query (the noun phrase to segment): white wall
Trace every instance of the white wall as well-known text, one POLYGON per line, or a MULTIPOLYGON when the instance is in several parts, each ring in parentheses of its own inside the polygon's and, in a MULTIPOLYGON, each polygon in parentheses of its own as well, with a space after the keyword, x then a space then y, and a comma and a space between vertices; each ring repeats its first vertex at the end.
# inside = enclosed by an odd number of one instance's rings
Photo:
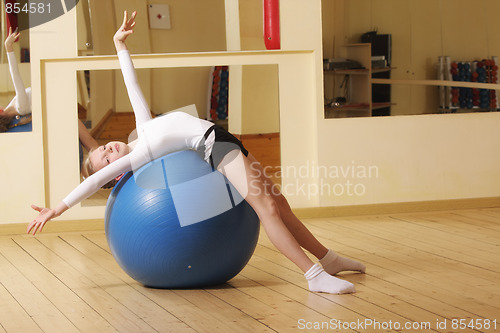
MULTIPOLYGON (((316 105, 310 105, 294 120, 286 116, 287 110, 281 110, 282 137, 294 128, 305 142, 291 136, 283 139, 282 153, 287 159, 286 165, 297 171, 302 170, 306 177, 299 177, 298 184, 292 173, 284 176, 284 184, 294 207, 328 207, 388 203, 500 197, 500 159, 497 153, 500 148, 500 133, 498 129, 500 113, 453 115, 429 115, 371 118, 337 119, 324 119, 322 105, 322 69, 315 63, 316 105), (318 167, 333 171, 324 175, 313 172, 318 167), (343 171, 347 175, 335 174, 335 170, 343 171), (311 117, 311 107, 316 115, 311 117), (358 192, 354 193, 356 183, 358 192), (356 171, 353 177, 353 167, 356 171)), ((321 42, 314 37, 321 35, 320 9, 309 2, 307 6, 298 1, 287 3, 291 6, 282 10, 282 15, 286 20, 282 45, 288 48, 310 48, 315 50, 318 63, 321 53, 321 42), (298 14, 305 19, 298 20, 298 14)))
POLYGON ((319 143, 320 158, 317 165, 328 166, 331 172, 318 183, 318 187, 329 183, 331 190, 326 186, 318 204, 324 207, 335 206, 369 204, 498 197, 500 193, 500 156, 494 152, 499 150, 500 136, 500 114, 496 113, 486 114, 430 115, 352 119, 331 119, 322 121, 318 133, 322 139, 319 143), (343 168, 346 175, 334 174, 335 168, 339 169, 343 168))
POLYGON ((28 133, 12 133, 0 135, 1 161, 0 183, 2 187, 0 193, 0 223, 30 222, 35 215, 29 205, 34 204, 42 206, 46 205, 51 194, 47 184, 47 169, 49 165, 48 156, 50 152, 46 143, 49 142, 53 144, 52 149, 67 149, 67 158, 74 158, 76 164, 78 160, 78 155, 76 142, 77 138, 76 106, 76 75, 69 80, 59 81, 57 77, 52 78, 60 87, 73 83, 75 87, 75 98, 71 108, 53 108, 49 114, 41 114, 42 104, 46 102, 42 97, 41 82, 40 59, 55 57, 76 57, 75 9, 65 15, 30 30, 31 72, 32 100, 33 131, 28 133), (72 123, 64 123, 65 129, 74 135, 74 145, 69 148, 62 142, 52 141, 58 129, 55 125, 52 132, 47 131, 47 124, 62 119, 71 114, 76 120, 72 123))
MULTIPOLYGON (((222 63, 231 65, 244 64, 258 65, 279 63, 280 120, 283 168, 299 170, 308 164, 332 167, 377 167, 379 176, 365 179, 356 174, 354 180, 364 183, 366 190, 362 196, 315 194, 307 189, 319 188, 323 178, 317 174, 299 175, 300 185, 291 174, 283 176, 283 184, 293 207, 320 207, 428 200, 443 200, 461 198, 498 197, 500 188, 499 131, 500 114, 436 115, 354 119, 323 119, 323 108, 321 30, 321 0, 289 0, 281 3, 281 52, 265 52, 197 54, 188 56, 134 57, 137 68, 158 67, 207 66, 222 63)), ((8 158, 2 158, 1 184, 9 184, 9 192, 4 186, 0 193, 1 223, 28 222, 34 215, 28 205, 32 203, 56 205, 79 181, 77 150, 76 105, 76 71, 83 69, 117 69, 118 64, 114 56, 88 61, 72 57, 76 56, 75 16, 69 13, 32 32, 32 72, 34 129, 32 133, 22 133, 15 137, 0 134, 0 145, 8 158), (55 51, 47 45, 64 44, 55 51)), ((82 207, 76 206, 58 219, 69 220, 102 218, 104 207, 82 207)), ((328 175, 322 183, 344 181, 349 179, 328 175)))

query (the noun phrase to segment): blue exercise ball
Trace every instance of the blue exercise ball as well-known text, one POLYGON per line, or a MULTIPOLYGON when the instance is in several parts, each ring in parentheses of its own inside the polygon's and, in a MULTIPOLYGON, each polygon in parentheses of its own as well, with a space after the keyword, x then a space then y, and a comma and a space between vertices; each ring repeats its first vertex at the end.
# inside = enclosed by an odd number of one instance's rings
POLYGON ((260 224, 257 216, 251 207, 239 194, 221 173, 214 171, 195 151, 181 151, 164 156, 147 164, 135 171, 127 173, 117 184, 111 193, 107 203, 105 215, 105 229, 107 240, 114 258, 126 273, 145 286, 157 288, 194 288, 220 284, 229 280, 238 274, 245 266, 254 252, 258 240, 260 224))

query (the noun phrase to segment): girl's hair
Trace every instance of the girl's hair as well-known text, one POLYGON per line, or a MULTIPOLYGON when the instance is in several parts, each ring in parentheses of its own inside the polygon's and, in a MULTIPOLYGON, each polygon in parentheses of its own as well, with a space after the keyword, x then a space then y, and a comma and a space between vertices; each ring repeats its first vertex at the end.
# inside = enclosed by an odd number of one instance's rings
POLYGON ((0 113, 0 133, 6 132, 8 130, 12 127, 11 124, 15 116, 12 116, 4 115, 0 113))
POLYGON ((95 173, 90 160, 90 156, 91 152, 95 149, 93 149, 89 151, 89 154, 83 163, 81 169, 81 173, 84 178, 86 178, 95 173))
MULTIPOLYGON (((84 178, 86 178, 90 176, 96 172, 94 169, 90 160, 90 155, 95 149, 96 148, 89 150, 88 156, 82 164, 81 173, 84 178)), ((107 189, 112 188, 116 185, 117 181, 115 178, 110 181, 101 187, 107 189)))
POLYGON ((18 123, 12 125, 12 120, 13 122, 14 118, 18 118, 19 116, 11 115, 4 115, 0 112, 0 133, 1 133, 5 132, 12 128, 26 124, 32 121, 32 119, 31 115, 25 116, 20 117, 21 118, 18 123))

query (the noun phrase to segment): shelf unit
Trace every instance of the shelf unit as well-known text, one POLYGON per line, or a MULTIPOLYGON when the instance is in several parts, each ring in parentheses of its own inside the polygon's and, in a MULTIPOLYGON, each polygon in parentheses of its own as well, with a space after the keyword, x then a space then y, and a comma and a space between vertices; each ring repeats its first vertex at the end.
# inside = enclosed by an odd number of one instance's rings
MULTIPOLYGON (((334 97, 345 97, 347 101, 345 104, 337 106, 325 106, 325 118, 363 117, 371 117, 374 110, 386 108, 393 104, 389 102, 385 103, 374 103, 372 100, 372 85, 373 83, 372 74, 392 71, 390 67, 372 69, 371 56, 371 43, 359 43, 343 46, 344 58, 358 61, 365 69, 339 70, 325 70, 324 75, 334 75, 334 89, 333 93, 334 97), (339 80, 340 76, 348 76, 347 85, 347 96, 343 96, 340 90, 339 80)), ((341 77, 340 81, 344 81, 341 77)))

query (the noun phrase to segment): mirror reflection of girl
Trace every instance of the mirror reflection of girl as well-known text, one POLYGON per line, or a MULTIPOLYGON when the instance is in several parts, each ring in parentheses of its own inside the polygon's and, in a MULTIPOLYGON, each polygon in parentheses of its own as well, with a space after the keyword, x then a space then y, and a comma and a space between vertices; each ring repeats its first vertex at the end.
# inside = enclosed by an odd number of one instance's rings
POLYGON ((9 34, 4 43, 8 58, 9 68, 14 86, 16 95, 8 105, 3 110, 0 106, 0 132, 5 132, 12 127, 21 125, 31 121, 31 88, 25 88, 22 80, 20 74, 13 47, 13 45, 20 35, 17 29, 13 32, 11 26, 9 29, 9 34), (22 118, 17 124, 13 125, 13 121, 17 118, 22 118))
POLYGON ((126 86, 136 119, 138 138, 134 146, 119 142, 111 142, 93 151, 90 156, 91 166, 95 173, 87 178, 54 209, 31 206, 40 213, 29 225, 26 232, 34 234, 42 229, 48 220, 60 215, 70 207, 92 194, 111 179, 134 168, 145 164, 154 159, 176 151, 189 149, 202 150, 205 160, 225 175, 256 212, 268 236, 277 249, 300 268, 304 273, 311 291, 339 294, 355 292, 354 285, 349 282, 332 276, 342 271, 365 271, 365 267, 362 263, 340 256, 320 243, 293 213, 285 198, 272 187, 272 182, 267 176, 261 166, 236 138, 223 129, 218 127, 207 121, 194 117, 182 112, 173 112, 163 116, 151 119, 151 114, 137 81, 135 70, 125 43, 126 38, 133 33, 135 11, 129 19, 125 11, 123 23, 114 36, 114 40, 126 86), (229 150, 216 151, 221 142, 233 145, 229 150), (302 248, 313 254, 320 261, 316 264, 307 256, 302 248))

